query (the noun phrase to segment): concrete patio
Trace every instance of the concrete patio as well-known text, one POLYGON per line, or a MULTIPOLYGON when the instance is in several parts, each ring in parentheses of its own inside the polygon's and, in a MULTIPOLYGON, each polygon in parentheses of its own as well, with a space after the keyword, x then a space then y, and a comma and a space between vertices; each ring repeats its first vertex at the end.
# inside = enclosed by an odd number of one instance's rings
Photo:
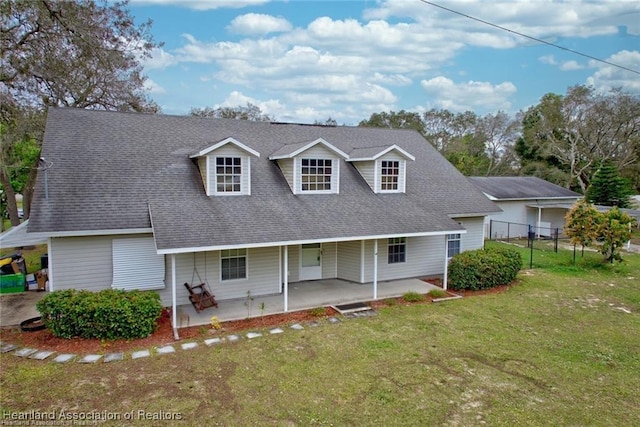
MULTIPOLYGON (((293 283, 289 285, 288 294, 289 298, 288 307, 289 312, 304 310, 318 307, 368 301, 373 300, 373 283, 362 284, 336 279, 321 280, 293 283)), ((210 324, 211 317, 215 316, 222 321, 238 320, 265 315, 284 313, 284 294, 276 294, 265 296, 254 296, 252 300, 246 298, 218 301, 220 307, 207 309, 197 313, 191 304, 178 306, 178 328, 210 324)), ((404 279, 398 280, 378 282, 377 296, 379 300, 401 296, 409 291, 424 294, 433 289, 442 289, 437 286, 419 279, 404 279)), ((211 289, 214 294, 216 289, 211 289)))

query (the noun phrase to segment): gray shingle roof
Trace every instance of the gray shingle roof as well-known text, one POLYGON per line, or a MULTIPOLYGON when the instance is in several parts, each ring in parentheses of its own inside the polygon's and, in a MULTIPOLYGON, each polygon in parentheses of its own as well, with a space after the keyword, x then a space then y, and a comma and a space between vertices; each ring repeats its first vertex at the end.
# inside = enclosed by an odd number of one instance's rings
POLYGON ((506 177, 469 177, 469 180, 479 189, 484 193, 498 200, 515 200, 538 199, 576 198, 581 198, 582 195, 557 185, 536 177, 530 176, 506 177))
POLYGON ((384 235, 451 231, 461 228, 450 216, 495 212, 500 210, 480 192, 415 131, 348 127, 331 127, 161 115, 153 115, 70 109, 51 109, 48 114, 42 154, 52 165, 47 172, 49 199, 44 199, 44 172, 39 173, 29 228, 30 232, 89 232, 99 230, 141 229, 153 227, 158 250, 320 239, 334 239, 384 235), (416 157, 416 161, 407 163, 407 194, 374 194, 352 164, 340 161, 340 195, 293 195, 276 162, 264 155, 251 161, 251 196, 206 197, 196 164, 189 156, 200 149, 230 136, 261 153, 275 153, 284 145, 322 138, 348 154, 355 148, 396 144, 416 157))

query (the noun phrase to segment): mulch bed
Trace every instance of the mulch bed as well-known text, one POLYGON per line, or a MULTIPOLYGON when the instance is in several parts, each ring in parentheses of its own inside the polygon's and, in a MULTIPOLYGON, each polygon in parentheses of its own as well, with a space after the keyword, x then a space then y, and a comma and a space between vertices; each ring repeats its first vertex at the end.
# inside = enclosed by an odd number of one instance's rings
MULTIPOLYGON (((0 329, 0 338, 3 342, 40 350, 47 350, 62 353, 80 354, 122 352, 153 348, 175 343, 168 310, 164 310, 158 324, 157 330, 149 337, 132 340, 120 340, 108 341, 104 340, 76 338, 70 339, 57 338, 48 329, 31 332, 23 332, 18 328, 10 328, 0 329)), ((222 322, 222 330, 215 330, 209 325, 196 326, 179 329, 180 340, 204 339, 213 336, 252 330, 279 327, 291 324, 309 322, 332 316, 340 315, 332 308, 326 306, 325 313, 320 315, 314 310, 277 314, 234 321, 222 322)), ((372 301, 366 303, 374 308, 430 303, 433 299, 428 294, 423 302, 407 302, 402 297, 372 301)), ((503 292, 509 289, 512 285, 507 285, 480 291, 456 291, 455 294, 465 297, 503 292)), ((430 283, 439 284, 430 279, 430 283)))

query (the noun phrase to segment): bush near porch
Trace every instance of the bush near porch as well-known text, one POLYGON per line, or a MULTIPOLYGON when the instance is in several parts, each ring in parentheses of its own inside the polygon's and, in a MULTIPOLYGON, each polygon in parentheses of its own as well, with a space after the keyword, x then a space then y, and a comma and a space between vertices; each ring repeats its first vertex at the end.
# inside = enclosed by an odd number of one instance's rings
POLYGON ((493 247, 463 252, 453 257, 449 263, 448 278, 448 287, 453 290, 477 290, 486 289, 511 283, 515 278, 522 266, 522 258, 519 252, 511 248, 499 247, 493 247))
POLYGON ((98 292, 92 292, 84 290, 65 290, 51 292, 35 305, 41 314, 47 328, 56 336, 62 338, 71 338, 75 337, 105 339, 110 340, 140 338, 149 336, 155 329, 162 310, 160 298, 157 292, 126 291, 109 289, 98 292))

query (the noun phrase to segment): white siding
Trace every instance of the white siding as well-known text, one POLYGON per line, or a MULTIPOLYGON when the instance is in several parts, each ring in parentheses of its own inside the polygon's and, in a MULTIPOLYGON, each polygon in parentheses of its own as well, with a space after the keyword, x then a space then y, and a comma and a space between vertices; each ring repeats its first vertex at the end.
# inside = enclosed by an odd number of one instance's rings
MULTIPOLYGON (((445 243, 445 236, 430 236, 428 237, 414 237, 406 239, 406 261, 403 263, 388 264, 388 239, 382 239, 378 240, 378 280, 391 280, 404 278, 428 276, 442 274, 444 269, 445 243)), ((365 282, 373 282, 373 241, 367 241, 365 247, 365 282)))
POLYGON ((350 242, 339 242, 337 245, 337 270, 336 274, 337 278, 356 282, 360 282, 361 260, 361 241, 352 241, 350 242))
POLYGON ((468 217, 466 218, 456 218, 453 220, 460 222, 467 231, 467 233, 461 235, 461 251, 472 250, 482 248, 484 247, 484 229, 483 225, 484 221, 484 217, 468 217))
POLYGON ((375 192, 375 161, 361 161, 359 162, 354 162, 352 163, 356 168, 360 174, 365 180, 372 190, 375 192))
POLYGON ((279 168, 280 168, 286 180, 290 187, 292 192, 294 192, 294 164, 293 159, 281 159, 277 160, 279 168))
POLYGON ((299 258, 300 254, 300 249, 299 245, 292 245, 288 247, 288 272, 289 276, 288 279, 289 283, 295 282, 299 282, 299 270, 300 262, 299 258))
POLYGON ((333 242, 328 243, 322 243, 322 279, 337 278, 337 243, 333 242))
MULTIPOLYGON (((112 260, 112 236, 98 236, 96 237, 77 237, 51 238, 50 256, 53 261, 48 267, 53 270, 51 274, 55 281, 52 285, 54 290, 75 289, 84 289, 92 291, 98 291, 111 288, 113 275, 112 260)), ((139 237, 136 235, 128 235, 123 237, 139 237)), ((145 235, 146 238, 152 235, 145 235)))
POLYGON ((197 163, 205 191, 205 194, 209 195, 209 188, 207 180, 207 158, 205 157, 200 157, 197 159, 197 163))

